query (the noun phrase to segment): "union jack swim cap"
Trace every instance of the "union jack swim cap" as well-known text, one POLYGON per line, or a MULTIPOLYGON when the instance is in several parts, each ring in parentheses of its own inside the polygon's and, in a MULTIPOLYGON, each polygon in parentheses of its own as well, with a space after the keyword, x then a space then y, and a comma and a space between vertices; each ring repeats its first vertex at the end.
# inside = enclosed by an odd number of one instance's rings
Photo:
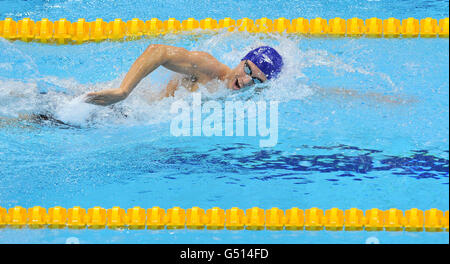
POLYGON ((274 49, 268 46, 261 46, 249 52, 241 61, 246 60, 250 60, 266 75, 267 79, 271 79, 277 77, 281 71, 283 65, 283 61, 281 55, 274 49))

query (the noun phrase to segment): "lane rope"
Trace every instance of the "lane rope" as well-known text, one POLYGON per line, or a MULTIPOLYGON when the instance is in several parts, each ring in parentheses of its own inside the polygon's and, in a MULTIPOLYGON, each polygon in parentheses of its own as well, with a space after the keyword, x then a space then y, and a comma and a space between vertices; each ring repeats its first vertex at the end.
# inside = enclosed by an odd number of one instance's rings
POLYGON ((63 18, 56 21, 51 21, 45 18, 36 22, 29 18, 24 18, 16 22, 11 18, 0 21, 0 36, 9 40, 19 40, 27 42, 35 41, 43 43, 72 44, 81 44, 85 42, 98 42, 108 40, 117 41, 138 39, 144 37, 149 37, 172 33, 212 32, 217 31, 245 31, 255 33, 294 34, 316 37, 334 37, 405 38, 437 38, 449 38, 449 17, 438 20, 429 17, 419 20, 413 17, 401 20, 394 18, 390 18, 383 20, 375 17, 364 20, 359 18, 343 19, 338 17, 328 20, 319 17, 309 20, 304 18, 288 19, 281 17, 273 20, 264 18, 254 20, 247 18, 237 19, 225 18, 218 21, 212 18, 206 18, 199 21, 193 18, 180 21, 173 18, 164 21, 154 18, 145 21, 135 18, 126 22, 119 18, 106 23, 101 17, 89 22, 82 18, 75 22, 71 22, 63 18))
POLYGON ((65 228, 76 229, 105 229, 128 229, 132 230, 141 229, 200 229, 219 230, 223 229, 232 230, 301 230, 316 231, 320 230, 339 231, 379 231, 440 232, 449 231, 449 211, 444 212, 435 208, 424 211, 416 208, 404 211, 393 208, 384 211, 376 208, 370 209, 365 211, 355 208, 344 210, 333 208, 325 211, 316 207, 304 210, 296 207, 284 210, 275 207, 267 210, 256 207, 245 210, 235 207, 226 210, 216 207, 207 210, 197 207, 193 207, 186 210, 179 207, 174 207, 166 210, 157 206, 147 209, 137 206, 126 210, 119 207, 107 209, 100 207, 94 207, 87 210, 78 206, 68 209, 58 206, 47 209, 39 206, 26 209, 20 206, 7 209, 0 206, 0 228, 23 228, 40 229, 44 228, 59 229, 65 228))

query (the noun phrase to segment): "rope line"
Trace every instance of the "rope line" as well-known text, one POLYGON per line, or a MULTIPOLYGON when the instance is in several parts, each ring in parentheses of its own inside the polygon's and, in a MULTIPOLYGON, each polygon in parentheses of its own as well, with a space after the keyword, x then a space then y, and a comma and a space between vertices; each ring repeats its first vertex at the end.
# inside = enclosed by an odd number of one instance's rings
POLYGON ((144 21, 137 18, 124 22, 120 18, 107 22, 100 18, 90 22, 82 18, 75 22, 71 22, 63 18, 53 22, 45 18, 36 22, 29 18, 24 18, 16 22, 11 18, 0 21, 0 36, 9 40, 19 40, 27 42, 35 41, 43 43, 72 44, 80 44, 86 42, 98 42, 106 40, 120 41, 125 40, 131 40, 171 33, 182 33, 203 31, 212 32, 221 30, 228 31, 245 31, 253 33, 298 34, 306 36, 325 37, 349 37, 396 38, 400 37, 407 38, 414 38, 418 37, 427 38, 449 38, 449 18, 437 20, 429 17, 419 20, 415 18, 409 18, 401 21, 395 18, 390 18, 383 20, 375 17, 364 20, 355 17, 347 20, 338 17, 328 20, 319 17, 309 20, 304 18, 288 19, 282 17, 273 20, 264 18, 254 20, 247 18, 237 19, 225 18, 218 21, 211 18, 206 18, 199 21, 193 18, 180 21, 173 18, 163 21, 156 18, 144 21))
POLYGON ((357 231, 381 231, 438 232, 449 231, 449 211, 444 212, 435 208, 424 211, 416 208, 404 211, 393 208, 384 211, 376 208, 364 211, 354 208, 343 210, 336 208, 324 210, 315 207, 305 210, 295 207, 284 211, 276 207, 266 210, 256 207, 245 210, 235 207, 226 210, 216 207, 207 210, 197 207, 193 207, 186 210, 179 207, 174 207, 166 210, 156 206, 146 210, 138 206, 126 210, 119 207, 107 209, 100 207, 94 207, 87 210, 78 206, 68 209, 58 206, 47 209, 37 206, 27 209, 20 206, 16 206, 7 210, 0 206, 0 228, 27 228, 37 229, 46 228, 59 229, 63 228, 78 229, 88 228, 93 229, 154 229, 203 229, 218 230, 226 228, 228 230, 304 230, 357 231))

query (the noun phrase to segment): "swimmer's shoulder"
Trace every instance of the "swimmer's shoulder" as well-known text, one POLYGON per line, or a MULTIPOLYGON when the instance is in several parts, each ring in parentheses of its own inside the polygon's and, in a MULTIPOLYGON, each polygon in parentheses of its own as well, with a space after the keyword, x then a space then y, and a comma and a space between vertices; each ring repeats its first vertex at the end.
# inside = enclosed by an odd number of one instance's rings
POLYGON ((215 57, 208 52, 200 51, 190 51, 194 58, 202 58, 200 59, 193 60, 193 67, 198 70, 197 74, 198 82, 202 83, 210 81, 213 79, 219 78, 226 74, 229 69, 229 67, 221 62, 215 57))

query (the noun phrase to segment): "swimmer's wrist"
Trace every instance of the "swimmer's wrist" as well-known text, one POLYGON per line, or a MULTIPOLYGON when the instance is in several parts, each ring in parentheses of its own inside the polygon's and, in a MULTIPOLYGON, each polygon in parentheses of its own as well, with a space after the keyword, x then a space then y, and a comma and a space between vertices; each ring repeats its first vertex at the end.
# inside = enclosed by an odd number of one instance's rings
POLYGON ((127 98, 129 94, 130 93, 126 90, 119 88, 118 91, 117 95, 121 97, 122 99, 122 100, 127 98))

